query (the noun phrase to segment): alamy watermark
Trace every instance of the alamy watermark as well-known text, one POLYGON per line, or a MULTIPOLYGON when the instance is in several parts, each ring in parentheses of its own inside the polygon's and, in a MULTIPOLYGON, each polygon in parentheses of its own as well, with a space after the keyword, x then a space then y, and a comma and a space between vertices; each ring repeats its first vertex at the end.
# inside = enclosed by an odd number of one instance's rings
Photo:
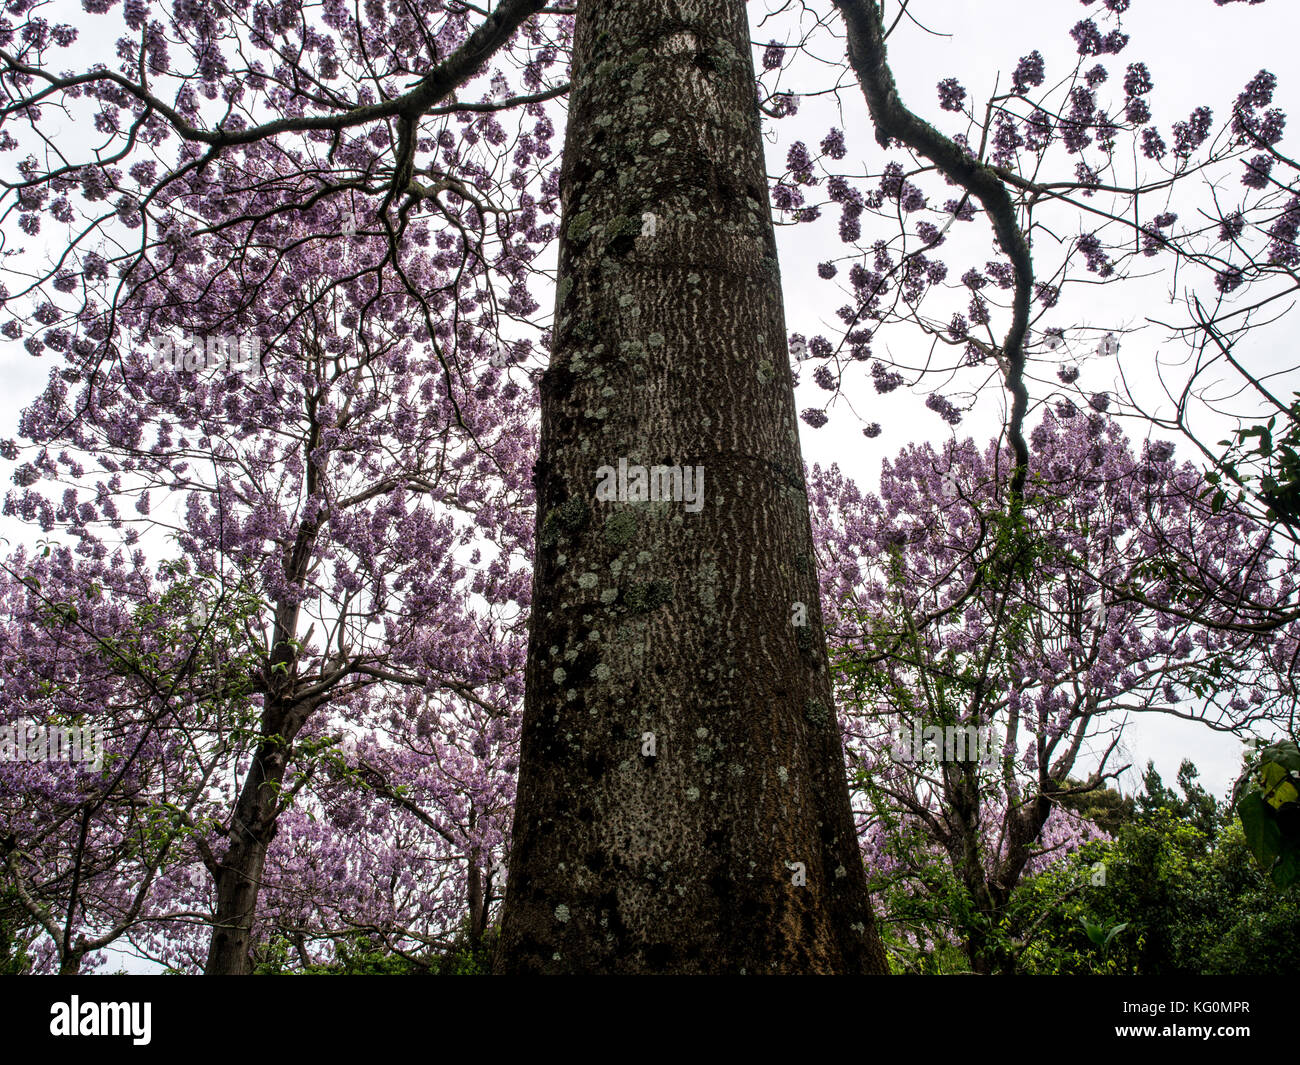
POLYGON ((50 1007, 51 1018, 49 1027, 50 1035, 57 1037, 82 1037, 93 1036, 130 1037, 134 1045, 143 1046, 151 1043, 151 1002, 109 1002, 81 1001, 78 995, 72 995, 67 1002, 54 1002, 50 1007))
POLYGON ((894 730, 890 756, 894 761, 907 763, 929 761, 993 763, 997 746, 992 726, 956 725, 922 727, 919 723, 913 723, 911 729, 902 728, 894 730))
POLYGON ((88 765, 96 773, 102 768, 104 753, 103 726, 99 724, 81 725, 57 725, 53 726, 19 723, 0 726, 0 762, 51 762, 62 761, 88 765))
POLYGON ((194 372, 206 369, 224 368, 236 373, 258 375, 262 372, 261 339, 257 334, 205 336, 181 334, 179 338, 165 334, 151 339, 150 369, 156 371, 161 369, 194 372))
POLYGON ((697 513, 703 508, 704 466, 647 466, 630 464, 626 458, 619 458, 617 468, 605 464, 597 469, 595 497, 598 502, 630 502, 667 501, 683 503, 686 512, 697 513))

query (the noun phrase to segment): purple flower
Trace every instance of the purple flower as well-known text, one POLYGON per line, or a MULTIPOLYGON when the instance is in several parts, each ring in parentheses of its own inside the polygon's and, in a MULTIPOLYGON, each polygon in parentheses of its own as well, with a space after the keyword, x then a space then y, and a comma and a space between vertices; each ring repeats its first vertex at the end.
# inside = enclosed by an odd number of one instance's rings
POLYGON ((962 200, 950 200, 945 203, 944 210, 947 214, 952 215, 959 221, 972 221, 975 216, 975 208, 971 198, 967 197, 962 200))
POLYGON ((963 415, 948 399, 937 393, 932 393, 926 400, 927 408, 941 415, 947 423, 954 426, 960 423, 963 415))
POLYGON ((1036 50, 1026 56, 1021 58, 1013 74, 1013 88, 1016 93, 1023 93, 1027 88, 1035 87, 1042 84, 1044 79, 1044 61, 1041 54, 1036 50))
POLYGON ((1093 20, 1085 19, 1077 23, 1070 33, 1077 45, 1079 55, 1093 55, 1102 54, 1104 47, 1104 43, 1101 33, 1093 20))
POLYGON ((1243 283, 1244 277, 1241 270, 1233 266, 1223 271, 1216 272, 1215 281, 1216 288, 1225 294, 1234 291, 1243 283))
POLYGON ((1248 83, 1237 99, 1236 104, 1237 108, 1243 110, 1256 109, 1266 106, 1272 102, 1273 94, 1277 81, 1276 76, 1266 70, 1261 70, 1248 83))
POLYGON ((792 144, 787 154, 787 168, 795 175, 796 179, 806 176, 811 176, 812 164, 806 145, 801 140, 792 144))
POLYGON ((807 408, 801 414, 801 419, 812 428, 819 428, 828 423, 828 417, 824 411, 814 408, 807 408))
POLYGON ((1167 147, 1157 130, 1150 128, 1143 130, 1142 150, 1145 157, 1156 160, 1161 159, 1167 152, 1167 147))
POLYGON ((770 41, 762 54, 762 65, 765 70, 772 69, 778 69, 783 65, 785 50, 784 46, 775 41, 770 41))
POLYGON ((1105 278, 1114 272, 1106 253, 1095 234, 1083 234, 1078 238, 1077 245, 1078 249, 1084 253, 1089 271, 1096 273, 1105 278))
POLYGON ((837 273, 837 266, 832 262, 827 261, 818 264, 817 271, 819 277, 823 279, 830 279, 835 277, 837 273))
POLYGON ((877 438, 881 433, 881 426, 877 423, 871 423, 862 430, 863 435, 868 438, 877 438))
POLYGON ((1204 142, 1208 136, 1212 122, 1212 112, 1209 108, 1201 107, 1193 111, 1187 122, 1175 123, 1173 129, 1175 139, 1174 154, 1183 157, 1187 156, 1204 142))
POLYGON ((1262 189, 1268 187, 1269 177, 1274 161, 1272 155, 1258 154, 1246 164, 1246 171, 1242 179, 1242 184, 1254 189, 1262 189))
POLYGON ((1013 265, 1007 262, 994 261, 986 263, 986 271, 1000 289, 1009 290, 1014 286, 1015 278, 1015 271, 1013 265))
POLYGON ((1145 95, 1153 89, 1153 81, 1148 68, 1144 63, 1139 62, 1128 65, 1124 81, 1124 89, 1127 95, 1135 97, 1145 95))
POLYGON ((1285 209, 1268 230, 1268 234, 1272 239, 1269 249, 1269 262, 1287 266, 1294 265, 1300 258, 1296 244, 1297 231, 1300 230, 1300 196, 1292 196, 1285 209))
POLYGON ((822 153, 833 159, 838 160, 844 158, 846 151, 843 131, 833 127, 820 144, 822 153))
POLYGON ((889 162, 882 174, 879 187, 882 194, 892 199, 898 198, 902 193, 904 181, 902 164, 896 162, 889 162))
POLYGON ((1014 121, 1005 115, 999 115, 996 123, 993 141, 995 163, 999 165, 1008 167, 1012 165, 1016 151, 1025 143, 1014 121))
POLYGON ((937 89, 940 101, 940 106, 943 110, 957 112, 962 111, 967 93, 957 80, 950 77, 938 83, 937 89))
POLYGON ((1138 97, 1130 97, 1125 104, 1125 118, 1132 126, 1143 126, 1151 120, 1151 113, 1146 101, 1138 97))
POLYGON ((874 386, 878 394, 886 394, 893 391, 903 383, 903 377, 900 373, 886 371, 885 367, 879 362, 873 362, 870 367, 874 386))

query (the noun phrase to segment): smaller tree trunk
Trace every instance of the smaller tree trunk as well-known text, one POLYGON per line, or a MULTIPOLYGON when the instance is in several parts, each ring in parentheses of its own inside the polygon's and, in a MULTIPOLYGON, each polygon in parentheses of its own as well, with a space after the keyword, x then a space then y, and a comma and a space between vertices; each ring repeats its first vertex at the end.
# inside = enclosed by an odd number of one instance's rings
POLYGON ((222 857, 216 878, 217 902, 209 953, 205 971, 206 975, 246 975, 252 971, 251 955, 255 912, 268 849, 275 836, 278 799, 288 757, 288 742, 277 739, 260 745, 237 801, 231 827, 231 841, 222 857))

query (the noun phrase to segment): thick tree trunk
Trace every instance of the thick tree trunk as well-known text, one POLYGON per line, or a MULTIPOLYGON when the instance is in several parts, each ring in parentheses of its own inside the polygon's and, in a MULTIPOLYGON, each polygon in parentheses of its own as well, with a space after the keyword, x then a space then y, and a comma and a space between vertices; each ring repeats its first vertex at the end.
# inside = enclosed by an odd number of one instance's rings
POLYGON ((543 380, 541 456, 537 468, 538 539, 516 820, 497 969, 502 972, 884 972, 851 813, 825 650, 744 4, 741 0, 584 0, 579 9, 563 175, 563 225, 553 359, 543 380), (683 501, 623 502, 597 497, 598 469, 628 464, 704 469, 702 507, 683 501))

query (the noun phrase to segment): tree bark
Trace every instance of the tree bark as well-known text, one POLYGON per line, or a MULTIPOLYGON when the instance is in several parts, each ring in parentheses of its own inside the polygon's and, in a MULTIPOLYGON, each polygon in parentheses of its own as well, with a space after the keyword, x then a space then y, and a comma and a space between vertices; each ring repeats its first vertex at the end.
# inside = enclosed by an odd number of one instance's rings
POLYGON ((279 794, 287 762, 287 743, 273 737, 260 744, 236 802, 230 830, 230 842, 221 858, 216 875, 216 905, 205 975, 248 975, 252 970, 253 925, 267 852, 276 832, 279 794))
POLYGON ((745 9, 743 0, 585 0, 579 7, 561 188, 563 220, 552 362, 542 381, 541 454, 536 468, 537 544, 516 819, 496 967, 499 972, 857 973, 885 971, 850 806, 824 641, 745 9), (702 509, 688 510, 687 501, 623 502, 597 498, 598 469, 631 465, 704 468, 702 509))

